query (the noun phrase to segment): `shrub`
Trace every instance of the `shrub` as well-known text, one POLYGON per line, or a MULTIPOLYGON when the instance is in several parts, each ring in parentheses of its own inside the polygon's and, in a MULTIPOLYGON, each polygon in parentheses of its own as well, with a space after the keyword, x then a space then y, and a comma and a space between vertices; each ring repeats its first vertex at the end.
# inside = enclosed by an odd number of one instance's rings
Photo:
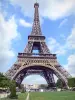
POLYGON ((8 97, 13 98, 17 98, 16 91, 16 84, 14 80, 10 81, 10 87, 9 85, 10 91, 10 96, 8 97))

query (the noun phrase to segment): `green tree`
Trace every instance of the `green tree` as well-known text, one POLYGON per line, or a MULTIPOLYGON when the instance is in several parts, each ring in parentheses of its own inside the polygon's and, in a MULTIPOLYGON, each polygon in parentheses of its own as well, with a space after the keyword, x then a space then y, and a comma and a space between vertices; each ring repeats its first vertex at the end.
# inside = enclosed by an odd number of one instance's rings
POLYGON ((69 78, 68 81, 68 86, 73 88, 74 86, 75 88, 75 78, 69 78))
POLYGON ((10 80, 10 87, 9 85, 10 91, 10 98, 17 98, 16 91, 16 83, 13 79, 11 82, 10 80))
POLYGON ((10 80, 1 73, 0 74, 0 87, 4 88, 9 87, 9 82, 10 80))
POLYGON ((45 89, 47 89, 48 85, 44 84, 42 84, 38 87, 40 88, 45 89))
POLYGON ((8 88, 9 86, 9 80, 2 80, 0 86, 0 87, 4 88, 8 88))
POLYGON ((20 84, 20 88, 22 93, 26 92, 25 91, 24 85, 22 84, 20 84))
POLYGON ((63 83, 61 79, 58 79, 56 84, 56 88, 57 87, 62 89, 63 87, 63 83))
POLYGON ((0 74, 0 87, 5 88, 9 88, 10 90, 10 98, 17 98, 16 91, 16 83, 13 79, 12 81, 10 80, 5 76, 1 73, 0 74))

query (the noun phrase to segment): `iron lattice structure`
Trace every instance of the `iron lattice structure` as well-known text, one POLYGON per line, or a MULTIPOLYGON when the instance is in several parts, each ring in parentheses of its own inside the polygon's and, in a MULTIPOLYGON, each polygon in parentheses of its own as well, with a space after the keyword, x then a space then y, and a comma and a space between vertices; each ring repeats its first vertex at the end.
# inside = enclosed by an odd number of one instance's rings
POLYGON ((62 67, 61 66, 58 62, 57 59, 56 54, 52 54, 49 50, 46 44, 45 40, 45 36, 42 35, 40 24, 39 17, 39 11, 38 13, 39 4, 37 3, 34 4, 35 11, 34 16, 34 20, 31 33, 28 37, 28 43, 23 53, 18 53, 17 61, 15 63, 11 68, 11 69, 6 72, 6 75, 8 78, 16 80, 17 83, 21 84, 21 83, 26 76, 33 74, 39 74, 46 79, 47 82, 50 87, 55 87, 55 82, 53 74, 55 74, 58 78, 62 80, 66 87, 68 82, 67 79, 69 76, 70 78, 70 74, 62 67), (38 50, 39 52, 37 53, 33 53, 33 50, 38 50))

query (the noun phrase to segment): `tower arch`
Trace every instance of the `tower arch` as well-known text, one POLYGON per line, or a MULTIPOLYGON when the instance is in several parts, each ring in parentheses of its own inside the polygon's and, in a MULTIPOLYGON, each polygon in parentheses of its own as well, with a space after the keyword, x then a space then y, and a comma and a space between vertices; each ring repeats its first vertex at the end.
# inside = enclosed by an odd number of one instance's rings
MULTIPOLYGON (((67 78, 61 74, 54 66, 51 65, 38 64, 36 65, 36 64, 29 64, 29 65, 23 66, 16 72, 16 74, 14 75, 14 77, 13 77, 14 80, 17 80, 17 79, 20 81, 20 85, 24 78, 25 77, 32 74, 38 74, 41 75, 47 81, 48 84, 48 86, 50 83, 49 81, 51 81, 53 78, 51 77, 51 79, 45 77, 48 77, 48 74, 51 74, 52 75, 54 74, 65 83, 65 86, 67 87, 67 78), (45 74, 47 75, 45 76, 45 74), (19 75, 21 75, 21 77, 19 75), (31 70, 29 71, 29 70, 31 70), (29 73, 28 73, 29 72, 29 73)), ((55 84, 55 81, 53 79, 52 84, 53 84, 53 80, 55 84)), ((18 81, 16 81, 18 83, 18 81)))

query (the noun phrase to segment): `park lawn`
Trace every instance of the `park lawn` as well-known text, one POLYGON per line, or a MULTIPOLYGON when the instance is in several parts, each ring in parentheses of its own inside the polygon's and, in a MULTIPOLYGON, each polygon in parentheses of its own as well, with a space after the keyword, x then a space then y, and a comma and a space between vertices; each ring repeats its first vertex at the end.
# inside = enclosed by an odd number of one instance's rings
MULTIPOLYGON (((30 95, 29 100, 75 100, 75 92, 31 92, 29 93, 30 95)), ((10 99, 6 98, 8 99, 4 98, 6 99, 0 99, 1 100, 26 100, 27 94, 28 93, 21 93, 19 94, 18 95, 18 99, 10 99)))
POLYGON ((75 100, 75 92, 34 92, 36 93, 33 92, 31 93, 30 94, 30 100, 75 100))

